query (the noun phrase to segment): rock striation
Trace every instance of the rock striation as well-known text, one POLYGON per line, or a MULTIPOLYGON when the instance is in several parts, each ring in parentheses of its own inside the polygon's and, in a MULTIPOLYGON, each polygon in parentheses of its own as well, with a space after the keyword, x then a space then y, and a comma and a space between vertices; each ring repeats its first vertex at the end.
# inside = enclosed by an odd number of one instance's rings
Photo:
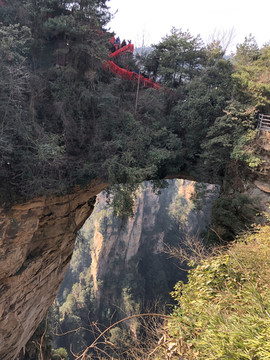
MULTIPOLYGON (((142 252, 142 247, 145 247, 149 253, 154 253, 161 249, 163 245, 164 230, 155 231, 157 215, 160 209, 160 199, 158 195, 153 193, 150 183, 146 183, 143 190, 137 198, 134 211, 134 216, 127 219, 123 222, 119 219, 115 219, 107 213, 104 214, 107 221, 103 221, 102 227, 100 219, 94 223, 95 227, 93 241, 91 248, 91 265, 90 276, 93 281, 93 287, 97 308, 99 308, 101 299, 115 299, 115 302, 119 296, 117 289, 105 286, 99 286, 99 282, 104 280, 109 274, 115 278, 119 284, 121 280, 129 267, 132 268, 132 272, 136 274, 140 258, 139 254, 146 251, 145 248, 142 252), (153 234, 149 239, 149 233, 153 234)), ((106 209, 106 198, 102 193, 98 197, 98 207, 101 209, 106 209)))
MULTIPOLYGON (((134 208, 134 216, 122 221, 112 216, 112 210, 106 206, 106 196, 102 193, 98 195, 94 212, 85 224, 81 231, 84 237, 90 244, 91 264, 88 276, 92 279, 94 297, 96 302, 95 306, 98 312, 118 304, 119 308, 124 309, 123 301, 123 289, 130 280, 130 276, 134 277, 133 285, 140 278, 140 295, 146 299, 148 294, 158 291, 158 285, 154 290, 150 277, 154 265, 159 269, 158 277, 163 274, 164 278, 163 287, 167 286, 167 281, 175 283, 174 275, 177 279, 187 276, 185 272, 176 271, 174 263, 169 261, 163 251, 168 244, 175 246, 179 246, 182 237, 188 233, 195 235, 205 228, 209 221, 212 201, 217 196, 219 188, 213 185, 205 185, 212 195, 205 199, 201 210, 195 209, 192 198, 195 192, 195 182, 181 179, 169 180, 168 188, 161 190, 159 195, 154 193, 150 182, 145 182, 139 192, 134 208), (124 280, 127 276, 129 281, 124 280)), ((170 288, 165 291, 164 296, 169 294, 170 288)), ((132 288, 129 283, 130 293, 133 293, 132 288)))
POLYGON ((55 197, 44 197, 35 199, 28 203, 16 205, 9 209, 0 208, 0 360, 13 360, 25 345, 45 315, 48 309, 54 300, 67 269, 72 255, 77 232, 91 213, 93 209, 96 195, 105 188, 106 184, 96 180, 92 182, 87 189, 79 189, 72 194, 55 197))

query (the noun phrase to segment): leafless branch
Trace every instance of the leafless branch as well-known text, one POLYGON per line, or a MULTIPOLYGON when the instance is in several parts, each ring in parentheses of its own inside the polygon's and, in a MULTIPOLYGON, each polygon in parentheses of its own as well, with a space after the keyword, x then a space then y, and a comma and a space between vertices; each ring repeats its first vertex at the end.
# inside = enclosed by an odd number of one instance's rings
POLYGON ((174 317, 168 315, 153 313, 147 313, 145 314, 137 314, 129 316, 116 322, 104 330, 92 343, 92 344, 85 349, 82 354, 75 356, 75 359, 78 360, 83 360, 87 359, 87 354, 90 349, 92 349, 96 348, 96 346, 99 340, 108 332, 114 327, 124 322, 135 318, 152 317, 158 317, 166 319, 171 319, 174 317))

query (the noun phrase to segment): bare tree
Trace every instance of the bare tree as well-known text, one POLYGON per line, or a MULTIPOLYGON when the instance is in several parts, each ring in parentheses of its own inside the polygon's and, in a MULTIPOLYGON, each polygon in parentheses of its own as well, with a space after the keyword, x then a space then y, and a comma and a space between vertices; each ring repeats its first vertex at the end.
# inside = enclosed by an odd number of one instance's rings
POLYGON ((236 35, 236 31, 234 27, 230 28, 232 29, 225 30, 221 30, 216 28, 213 32, 209 37, 207 41, 208 44, 214 43, 218 43, 224 52, 225 54, 233 44, 234 39, 236 35))

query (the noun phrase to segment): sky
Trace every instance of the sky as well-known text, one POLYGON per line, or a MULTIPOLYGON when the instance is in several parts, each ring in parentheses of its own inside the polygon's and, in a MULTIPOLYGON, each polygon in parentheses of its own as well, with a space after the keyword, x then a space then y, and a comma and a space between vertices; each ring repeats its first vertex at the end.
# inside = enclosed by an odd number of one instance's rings
POLYGON ((227 52, 234 52, 237 44, 243 43, 244 39, 251 34, 254 36, 259 46, 261 46, 270 41, 270 0, 163 0, 109 0, 108 5, 113 13, 117 11, 113 19, 109 24, 110 29, 116 33, 122 41, 131 39, 137 48, 143 45, 143 41, 145 46, 159 43, 170 31, 173 27, 187 31, 187 30, 194 36, 200 35, 205 43, 209 42, 213 37, 220 38, 223 36, 228 39, 229 34, 233 34, 232 40, 227 52))

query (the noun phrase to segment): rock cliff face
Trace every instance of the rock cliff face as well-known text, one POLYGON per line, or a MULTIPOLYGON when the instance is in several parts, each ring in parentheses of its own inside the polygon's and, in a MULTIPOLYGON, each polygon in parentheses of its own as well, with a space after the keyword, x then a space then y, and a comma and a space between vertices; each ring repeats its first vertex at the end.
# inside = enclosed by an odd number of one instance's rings
POLYGON ((91 213, 95 202, 95 197, 106 185, 95 180, 87 189, 77 191, 73 194, 60 197, 39 198, 27 203, 14 206, 8 211, 0 207, 0 360, 13 360, 33 333, 55 298, 60 284, 63 279, 71 258, 77 232, 91 213))
MULTIPOLYGON (((95 224, 93 243, 91 247, 91 266, 90 275, 93 281, 93 288, 98 309, 101 298, 106 299, 117 299, 117 289, 106 286, 99 287, 99 280, 103 281, 110 274, 120 282, 123 277, 123 273, 126 273, 131 261, 134 273, 136 273, 139 261, 139 255, 143 246, 147 246, 149 253, 156 253, 163 244, 164 231, 155 232, 156 219, 160 206, 159 196, 152 192, 150 183, 147 183, 144 189, 137 198, 134 216, 121 223, 121 220, 110 217, 110 209, 100 225, 100 219, 95 224), (151 239, 145 235, 146 230, 152 233, 151 239)), ((106 199, 101 193, 98 197, 98 208, 106 208, 106 199)))
MULTIPOLYGON (((141 277, 140 288, 140 295, 145 298, 153 296, 152 291, 164 290, 164 295, 169 294, 170 288, 162 289, 168 285, 168 281, 175 282, 172 275, 169 281, 168 272, 174 273, 178 280, 180 275, 176 270, 174 264, 170 265, 163 252, 165 243, 175 245, 179 244, 181 234, 188 232, 195 234, 209 222, 212 198, 206 199, 202 210, 197 210, 194 206, 192 198, 195 192, 195 182, 184 180, 170 180, 168 188, 162 190, 160 195, 153 193, 151 183, 145 182, 137 199, 134 211, 134 216, 123 222, 119 219, 113 217, 110 209, 107 208, 105 195, 99 194, 94 213, 81 230, 84 237, 90 241, 91 255, 91 265, 89 275, 93 282, 93 288, 97 310, 101 304, 103 308, 108 308, 114 304, 124 307, 120 297, 124 297, 123 290, 126 285, 125 277, 135 276, 136 281, 141 277), (152 282, 157 277, 164 278, 164 284, 160 285, 160 289, 154 289, 152 282), (155 265, 160 274, 151 274, 155 265), (170 266, 174 268, 169 270, 170 266)), ((213 190, 212 197, 219 190, 213 185, 207 185, 208 190, 213 190)), ((182 273, 183 279, 186 273, 182 273)))

